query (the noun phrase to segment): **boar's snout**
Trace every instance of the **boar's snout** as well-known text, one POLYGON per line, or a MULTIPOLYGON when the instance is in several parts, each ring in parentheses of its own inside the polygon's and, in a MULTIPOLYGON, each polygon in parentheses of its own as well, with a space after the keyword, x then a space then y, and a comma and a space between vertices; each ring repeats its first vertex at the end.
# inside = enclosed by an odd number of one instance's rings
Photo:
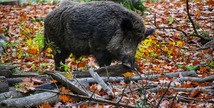
POLYGON ((145 35, 145 38, 149 36, 150 35, 154 34, 155 30, 154 28, 147 28, 144 35, 145 35))
POLYGON ((132 55, 132 57, 128 56, 124 56, 122 60, 122 64, 125 66, 129 68, 133 68, 135 64, 135 59, 132 55))

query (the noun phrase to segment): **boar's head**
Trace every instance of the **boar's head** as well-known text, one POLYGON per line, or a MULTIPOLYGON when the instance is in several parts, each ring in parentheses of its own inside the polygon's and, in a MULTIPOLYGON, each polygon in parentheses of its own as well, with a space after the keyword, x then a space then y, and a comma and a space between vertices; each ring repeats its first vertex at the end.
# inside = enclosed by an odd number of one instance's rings
POLYGON ((107 47, 110 53, 111 52, 117 59, 121 60, 123 65, 128 67, 130 68, 134 68, 135 64, 135 56, 138 45, 140 42, 150 35, 154 33, 155 29, 146 29, 144 25, 143 21, 141 17, 135 14, 131 17, 122 19, 120 27, 121 29, 116 31, 115 36, 113 36, 107 47))

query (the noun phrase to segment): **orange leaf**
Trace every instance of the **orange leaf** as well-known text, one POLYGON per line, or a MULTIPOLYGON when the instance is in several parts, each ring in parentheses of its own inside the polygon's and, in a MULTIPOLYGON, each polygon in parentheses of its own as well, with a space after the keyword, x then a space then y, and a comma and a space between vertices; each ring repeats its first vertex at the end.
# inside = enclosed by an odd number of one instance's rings
POLYGON ((51 108, 51 106, 48 102, 44 102, 46 103, 41 104, 39 108, 51 108))
POLYGON ((101 96, 106 94, 106 91, 105 90, 101 90, 99 93, 100 97, 101 96))
POLYGON ((79 63, 77 67, 81 68, 79 67, 85 67, 87 65, 87 61, 83 61, 79 63))
POLYGON ((195 0, 195 2, 202 2, 202 0, 195 0))
POLYGON ((162 80, 167 78, 163 75, 162 75, 158 77, 158 80, 162 80))
MULTIPOLYGON (((59 95, 59 96, 63 103, 64 102, 73 102, 72 98, 70 96, 66 95, 59 95)), ((61 92, 66 93, 71 93, 70 90, 69 90, 64 87, 63 86, 60 90, 61 92)))
POLYGON ((66 87, 62 87, 60 90, 61 92, 68 93, 70 92, 70 90, 65 88, 66 87))
POLYGON ((63 103, 64 102, 72 102, 73 101, 71 97, 66 95, 59 95, 59 96, 63 103))
POLYGON ((200 61, 198 60, 194 60, 192 64, 195 65, 200 64, 200 61))
POLYGON ((51 83, 57 83, 59 81, 55 80, 51 80, 50 84, 51 83))
POLYGON ((90 91, 93 92, 96 90, 96 85, 95 84, 91 86, 90 87, 90 91))
POLYGON ((102 90, 102 87, 98 84, 92 84, 94 85, 90 86, 90 91, 93 92, 98 92, 102 90))
POLYGON ((191 82, 189 81, 188 81, 185 83, 181 85, 185 88, 193 88, 193 86, 191 82))
POLYGON ((153 66, 153 69, 157 71, 162 70, 157 66, 153 66))
POLYGON ((176 45, 175 44, 175 42, 169 41, 169 45, 172 46, 176 45))
POLYGON ((206 3, 208 5, 214 6, 212 5, 214 5, 214 1, 212 0, 207 0, 206 3))
POLYGON ((123 74, 122 75, 127 78, 128 77, 134 77, 135 75, 135 73, 131 72, 127 72, 123 74))
POLYGON ((194 98, 201 92, 197 90, 194 90, 190 93, 190 97, 194 98))
POLYGON ((181 7, 181 3, 180 2, 176 2, 175 5, 177 7, 181 7))
POLYGON ((202 73, 207 72, 208 72, 207 68, 204 66, 200 66, 200 72, 204 72, 202 73))
POLYGON ((39 50, 38 46, 28 46, 28 48, 27 52, 31 54, 38 54, 39 52, 38 48, 39 50))
POLYGON ((85 104, 80 107, 81 108, 89 108, 88 104, 85 104))
POLYGON ((201 14, 201 10, 197 10, 196 13, 197 16, 200 16, 201 14))
POLYGON ((181 3, 186 3, 186 0, 180 0, 181 3))

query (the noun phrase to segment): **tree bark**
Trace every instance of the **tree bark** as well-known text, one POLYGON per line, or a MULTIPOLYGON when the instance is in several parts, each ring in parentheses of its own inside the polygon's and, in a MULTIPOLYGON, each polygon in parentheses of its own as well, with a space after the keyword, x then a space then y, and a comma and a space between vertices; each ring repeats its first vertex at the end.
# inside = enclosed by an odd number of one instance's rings
POLYGON ((51 104, 56 103, 54 102, 59 101, 59 98, 57 94, 56 93, 44 92, 42 93, 40 93, 33 95, 21 98, 8 99, 0 102, 0 107, 3 108, 10 108, 8 107, 17 108, 21 108, 25 107, 29 108, 31 107, 35 107, 45 102, 47 102, 51 104))

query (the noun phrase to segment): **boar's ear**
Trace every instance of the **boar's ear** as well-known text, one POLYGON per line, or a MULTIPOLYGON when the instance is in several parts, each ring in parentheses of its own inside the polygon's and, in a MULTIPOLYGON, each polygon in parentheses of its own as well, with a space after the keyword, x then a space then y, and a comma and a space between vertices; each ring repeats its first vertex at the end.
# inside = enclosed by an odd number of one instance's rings
POLYGON ((131 20, 127 18, 123 18, 120 26, 123 32, 124 31, 131 31, 129 30, 133 29, 133 24, 131 20))

